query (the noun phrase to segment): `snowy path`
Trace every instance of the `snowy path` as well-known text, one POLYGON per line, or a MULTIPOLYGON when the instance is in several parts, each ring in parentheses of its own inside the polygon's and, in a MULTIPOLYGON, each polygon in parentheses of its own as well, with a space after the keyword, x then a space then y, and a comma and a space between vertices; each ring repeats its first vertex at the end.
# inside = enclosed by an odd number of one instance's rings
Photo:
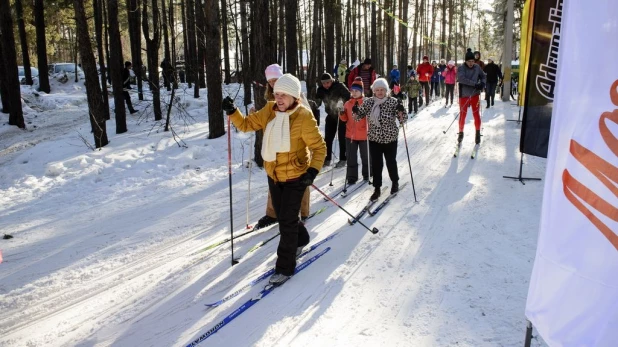
MULTIPOLYGON (((190 111, 201 121, 183 136, 190 148, 179 149, 166 133, 146 135, 150 125, 133 126, 131 133, 112 136, 109 148, 93 154, 69 143, 76 138, 54 130, 42 145, 54 147, 53 153, 40 146, 18 149, 9 157, 0 155, 0 231, 15 235, 14 240, 0 240, 5 263, 0 264, 0 346, 27 345, 127 346, 132 345, 165 346, 186 345, 259 291, 259 287, 218 308, 208 310, 203 306, 226 295, 273 266, 277 240, 245 256, 239 265, 230 268, 229 244, 209 251, 198 252, 205 246, 229 236, 228 194, 225 139, 203 140, 207 129, 202 110, 196 107, 190 111)), ((543 183, 522 184, 501 177, 518 173, 518 125, 504 120, 517 117, 517 108, 500 102, 483 115, 483 142, 477 159, 469 159, 473 144, 472 116, 468 115, 461 157, 452 159, 457 124, 443 134, 458 110, 432 105, 407 123, 406 130, 418 200, 415 204, 410 184, 385 210, 362 221, 381 230, 373 236, 358 225, 348 226, 347 216, 312 191, 312 211, 328 205, 328 209, 307 223, 314 243, 339 230, 340 234, 328 243, 332 251, 200 345, 235 346, 376 346, 520 346, 525 322, 523 311, 536 240, 543 183)), ((246 157, 249 135, 235 133, 234 182, 235 229, 240 232, 245 224, 247 169, 240 166, 241 158, 246 157)), ((255 169, 252 176, 251 223, 263 215, 266 195, 265 173, 255 169)), ((244 255, 253 245, 277 233, 277 227, 236 241, 236 256, 244 255)), ((354 214, 368 198, 367 189, 339 201, 354 214)), ((526 157, 525 175, 543 177, 545 160, 526 157)), ((404 141, 400 138, 398 156, 401 183, 410 179, 404 141)), ((343 182, 342 170, 335 173, 335 187, 328 187, 330 174, 319 176, 316 184, 329 192, 343 182)), ((385 170, 384 185, 391 185, 385 170)))

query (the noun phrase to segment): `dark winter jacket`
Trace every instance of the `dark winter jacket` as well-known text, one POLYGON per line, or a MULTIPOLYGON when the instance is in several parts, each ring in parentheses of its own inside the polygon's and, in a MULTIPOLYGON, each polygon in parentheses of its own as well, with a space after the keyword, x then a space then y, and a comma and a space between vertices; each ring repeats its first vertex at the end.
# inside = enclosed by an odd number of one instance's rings
POLYGON ((391 83, 399 83, 400 77, 400 71, 397 69, 393 69, 392 71, 391 69, 390 75, 391 83))
POLYGON ((470 68, 465 63, 458 67, 457 74, 457 80, 459 84, 459 97, 468 97, 480 94, 481 90, 476 88, 477 84, 481 83, 484 84, 486 83, 486 78, 484 73, 481 69, 479 65, 475 64, 470 68))
POLYGON ((503 77, 499 66, 492 62, 487 64, 484 69, 483 69, 486 75, 487 81, 489 83, 495 83, 502 79, 503 77))
POLYGON ((442 73, 446 70, 447 66, 446 64, 439 64, 438 67, 438 69, 440 73, 440 82, 444 82, 445 80, 445 78, 442 73))
MULTIPOLYGON (((369 123, 369 130, 368 137, 369 141, 385 144, 397 141, 399 129, 397 122, 398 115, 396 108, 399 103, 399 100, 391 97, 387 97, 388 99, 380 106, 379 127, 372 125, 370 118, 366 119, 369 123)), ((372 109, 375 103, 376 97, 365 98, 363 103, 359 108, 359 112, 355 115, 355 119, 358 121, 366 117, 370 117, 372 109)))
POLYGON ((318 87, 316 94, 316 100, 318 105, 323 101, 327 115, 336 117, 340 114, 337 110, 337 105, 340 100, 342 104, 351 98, 350 93, 348 89, 344 84, 337 81, 334 81, 329 89, 327 89, 322 86, 318 87))
POLYGON ((435 66, 431 78, 431 82, 434 83, 440 83, 441 71, 439 67, 440 66, 435 66))
POLYGON ((130 76, 130 71, 128 68, 124 68, 122 71, 123 88, 126 89, 131 89, 130 76))

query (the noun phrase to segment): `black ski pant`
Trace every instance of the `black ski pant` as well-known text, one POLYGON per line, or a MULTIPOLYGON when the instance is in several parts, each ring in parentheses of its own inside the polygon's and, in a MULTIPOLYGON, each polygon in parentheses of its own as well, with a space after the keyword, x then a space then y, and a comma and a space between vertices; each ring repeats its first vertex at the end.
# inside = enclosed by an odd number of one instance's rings
POLYGON ((497 82, 487 82, 486 89, 486 95, 485 99, 487 102, 487 106, 495 104, 494 103, 495 95, 497 84, 497 82))
POLYGON ((445 95, 446 103, 448 103, 449 96, 450 94, 450 102, 452 105, 454 96, 454 90, 455 84, 446 84, 446 91, 445 95))
POLYGON ((440 97, 440 89, 439 82, 431 82, 431 86, 430 93, 432 96, 440 97))
POLYGON ((347 170, 346 177, 348 181, 358 181, 358 151, 360 148, 360 153, 362 165, 362 176, 365 180, 369 178, 369 165, 368 154, 367 141, 351 140, 350 138, 346 138, 347 158, 347 170))
POLYGON ((408 109, 409 113, 412 113, 412 111, 415 113, 419 112, 418 111, 418 102, 417 97, 409 97, 408 100, 408 109))
POLYGON ((372 165, 373 177, 373 186, 377 188, 382 187, 382 172, 384 165, 385 160, 389 176, 392 182, 398 182, 399 179, 396 158, 397 152, 397 141, 384 144, 372 141, 370 141, 370 153, 372 165))
POLYGON ((302 199, 307 187, 301 184, 299 179, 283 182, 275 182, 270 176, 268 180, 270 193, 279 224, 280 235, 280 239, 277 251, 277 259, 275 268, 275 272, 288 276, 293 275, 296 265, 296 253, 297 247, 307 245, 310 240, 308 232, 304 225, 299 221, 299 213, 302 199))
POLYGON ((130 112, 134 112, 135 111, 132 104, 131 98, 129 92, 125 90, 124 92, 123 90, 123 95, 127 106, 130 112))
MULTIPOLYGON (((430 91, 429 82, 420 82, 421 86, 421 91, 425 90, 424 91, 424 96, 421 93, 421 98, 425 98, 426 103, 429 104, 430 91)), ((423 103, 421 101, 420 105, 422 106, 423 103)))
POLYGON ((327 115, 325 122, 325 140, 327 147, 327 152, 325 160, 331 160, 333 151, 333 142, 336 134, 338 133, 339 150, 340 160, 346 160, 346 143, 345 139, 346 127, 346 122, 340 121, 339 119, 339 125, 337 129, 338 116, 332 115, 327 115))

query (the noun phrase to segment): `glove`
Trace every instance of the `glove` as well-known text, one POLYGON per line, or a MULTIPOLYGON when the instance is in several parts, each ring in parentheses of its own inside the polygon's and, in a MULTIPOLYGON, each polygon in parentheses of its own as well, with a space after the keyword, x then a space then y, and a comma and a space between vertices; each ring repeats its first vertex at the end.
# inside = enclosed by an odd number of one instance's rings
POLYGON ((481 82, 479 82, 475 85, 475 89, 480 91, 484 89, 485 87, 485 83, 481 82))
POLYGON ((319 172, 318 170, 310 166, 304 174, 300 176, 300 184, 305 186, 309 186, 312 185, 315 179, 319 172))
POLYGON ((352 108, 352 112, 356 114, 358 114, 359 110, 358 103, 357 101, 354 106, 352 108))
POLYGON ((403 105, 400 103, 399 103, 396 108, 396 111, 399 112, 405 113, 405 109, 403 105))
POLYGON ((337 106, 336 106, 338 113, 342 113, 344 112, 344 108, 343 103, 340 99, 337 103, 337 106))
POLYGON ((230 115, 236 111, 236 107, 234 103, 234 100, 232 99, 228 96, 229 97, 224 98, 222 103, 222 107, 224 111, 226 111, 227 114, 230 115))

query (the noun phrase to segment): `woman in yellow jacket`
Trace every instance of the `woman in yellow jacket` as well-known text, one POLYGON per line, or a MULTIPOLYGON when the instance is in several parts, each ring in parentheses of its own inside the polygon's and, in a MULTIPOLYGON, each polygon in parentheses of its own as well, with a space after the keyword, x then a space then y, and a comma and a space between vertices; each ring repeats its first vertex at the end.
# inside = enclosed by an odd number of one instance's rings
POLYGON ((309 233, 298 217, 302 198, 306 188, 312 184, 323 165, 326 154, 326 145, 318 130, 317 123, 310 110, 301 104, 301 86, 298 78, 286 73, 274 85, 275 102, 270 102, 262 109, 245 117, 241 113, 235 106, 233 100, 228 97, 223 100, 223 107, 236 127, 242 132, 265 130, 261 149, 265 169, 268 175, 269 189, 278 220, 281 235, 277 252, 278 256, 274 274, 270 279, 271 284, 282 284, 294 274, 296 263, 296 257, 309 242, 309 233))

